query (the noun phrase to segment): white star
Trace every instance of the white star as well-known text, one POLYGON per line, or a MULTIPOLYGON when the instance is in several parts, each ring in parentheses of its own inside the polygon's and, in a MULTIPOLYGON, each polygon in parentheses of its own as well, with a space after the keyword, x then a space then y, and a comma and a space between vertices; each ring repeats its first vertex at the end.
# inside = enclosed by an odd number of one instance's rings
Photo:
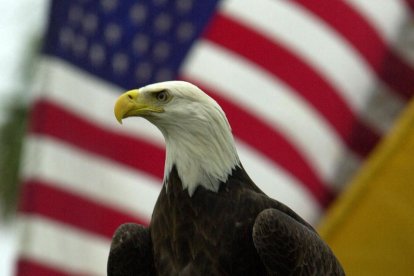
POLYGON ((118 74, 122 74, 126 72, 128 68, 129 64, 128 56, 126 54, 122 53, 117 53, 113 56, 112 61, 112 65, 114 72, 118 74))
POLYGON ((177 11, 181 13, 182 14, 187 13, 192 9, 193 5, 193 1, 191 0, 177 0, 176 3, 176 7, 177 11))
POLYGON ((70 23, 73 24, 78 24, 81 20, 83 16, 83 11, 81 7, 77 6, 71 6, 69 10, 68 17, 70 23))
POLYGON ((168 0, 154 0, 152 1, 154 5, 159 6, 165 5, 166 4, 168 0))
POLYGON ((181 42, 186 42, 192 38, 195 32, 195 29, 192 23, 190 22, 183 22, 179 24, 176 31, 176 35, 177 39, 181 42))
POLYGON ((147 9, 145 5, 143 4, 139 4, 140 3, 133 5, 133 7, 131 9, 129 14, 131 22, 135 25, 140 25, 144 23, 146 21, 147 17, 147 9))
POLYGON ((89 52, 89 58, 91 61, 93 65, 98 66, 102 65, 105 60, 105 57, 106 55, 104 47, 100 44, 94 44, 90 47, 89 52))
POLYGON ((155 18, 154 23, 154 27, 156 32, 160 33, 164 33, 168 31, 171 27, 172 23, 172 19, 171 16, 166 13, 161 13, 155 18))
POLYGON ((73 44, 74 38, 74 34, 72 30, 68 27, 64 27, 60 30, 59 35, 59 41, 62 48, 69 48, 73 44))
POLYGON ((75 40, 73 44, 73 48, 75 55, 80 56, 84 55, 87 49, 87 41, 86 37, 80 34, 75 37, 75 40))
POLYGON ((104 11, 108 13, 113 12, 117 6, 118 5, 118 1, 116 0, 101 0, 101 4, 103 8, 104 11))
POLYGON ((151 64, 147 62, 142 62, 138 64, 135 71, 135 74, 138 80, 143 82, 147 81, 151 78, 152 72, 153 69, 151 64))
POLYGON ((89 50, 89 58, 91 61, 93 65, 98 66, 102 65, 105 60, 105 51, 104 47, 100 44, 95 43, 94 45, 93 43, 89 50))
POLYGON ((149 37, 143 34, 137 34, 133 39, 132 44, 132 48, 135 54, 142 55, 146 53, 148 49, 150 44, 150 40, 149 37))
POLYGON ((153 55, 155 60, 159 61, 163 61, 169 56, 170 52, 170 47, 168 43, 163 41, 161 41, 154 45, 153 50, 153 55))
POLYGON ((97 28, 98 24, 98 18, 95 14, 91 13, 88 13, 84 18, 82 22, 83 28, 86 33, 91 34, 95 32, 97 28))
POLYGON ((105 28, 104 34, 106 41, 110 44, 116 44, 120 40, 122 33, 121 29, 117 24, 111 23, 105 28))
POLYGON ((173 74, 171 70, 167 68, 161 68, 156 74, 156 82, 163 81, 171 80, 173 76, 173 74))

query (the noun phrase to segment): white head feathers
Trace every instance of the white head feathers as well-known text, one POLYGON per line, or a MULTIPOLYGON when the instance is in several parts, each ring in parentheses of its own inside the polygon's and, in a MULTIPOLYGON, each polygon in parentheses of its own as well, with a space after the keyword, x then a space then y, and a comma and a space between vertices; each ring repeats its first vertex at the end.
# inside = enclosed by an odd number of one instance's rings
POLYGON ((160 129, 166 140, 166 157, 164 177, 164 182, 167 183, 169 173, 175 164, 184 189, 188 189, 190 197, 199 185, 213 191, 218 191, 221 182, 225 182, 234 169, 240 164, 230 126, 222 109, 214 100, 193 84, 182 81, 170 81, 148 85, 139 90, 141 94, 167 91, 169 99, 162 106, 164 112, 153 114, 145 117, 160 129))

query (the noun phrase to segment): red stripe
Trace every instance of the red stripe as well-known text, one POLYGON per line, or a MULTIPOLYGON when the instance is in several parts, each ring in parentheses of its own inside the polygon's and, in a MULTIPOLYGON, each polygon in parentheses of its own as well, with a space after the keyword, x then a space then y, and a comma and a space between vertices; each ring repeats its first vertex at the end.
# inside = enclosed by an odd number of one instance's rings
POLYGON ((319 111, 338 133, 351 149, 364 157, 375 144, 369 144, 369 150, 358 147, 352 147, 356 144, 351 143, 350 139, 355 123, 361 126, 369 136, 366 144, 372 141, 379 141, 379 136, 367 126, 356 118, 349 107, 345 103, 338 95, 337 91, 316 72, 299 58, 281 45, 277 44, 246 26, 239 23, 224 15, 218 14, 209 26, 205 35, 206 39, 225 47, 237 53, 262 67, 277 78, 281 79, 289 85, 319 111))
POLYGON ((132 138, 129 136, 109 131, 67 111, 62 107, 46 100, 42 100, 34 104, 31 116, 31 132, 52 136, 81 148, 89 152, 103 156, 140 170, 162 179, 163 177, 163 167, 165 156, 164 150, 154 145, 137 138, 132 138))
POLYGON ((335 29, 356 48, 372 68, 377 72, 382 64, 383 58, 388 49, 386 44, 374 28, 361 15, 345 2, 341 1, 326 1, 322 2, 315 0, 295 0, 295 2, 301 5, 315 14, 335 29))
POLYGON ((411 12, 414 12, 414 1, 412 0, 405 0, 406 3, 409 8, 410 8, 411 12))
MULTIPOLYGON (((54 137, 93 153, 115 160, 119 162, 150 173, 161 178, 162 174, 161 169, 164 162, 164 153, 158 148, 142 141, 128 136, 118 135, 94 125, 65 110, 61 107, 50 102, 43 100, 35 103, 32 117, 33 121, 31 129, 33 132, 54 137), (152 158, 145 159, 145 155, 152 158)), ((269 127, 241 109, 228 102, 221 100, 220 102, 229 114, 236 134, 243 140, 255 147, 270 159, 291 171, 300 180, 305 183, 322 206, 326 206, 333 196, 309 167, 297 151, 283 138, 269 127), (269 134, 266 144, 262 141, 258 142, 257 133, 269 134), (249 123, 239 124, 244 121, 249 123)))
POLYGON ((35 261, 24 259, 26 258, 23 258, 19 259, 16 265, 17 267, 15 276, 20 276, 36 275, 47 276, 64 276, 87 275, 85 274, 77 274, 65 272, 55 268, 50 267, 35 261))
MULTIPOLYGON (((204 84, 192 79, 190 82, 194 83, 218 102, 225 112, 228 119, 232 127, 233 133, 240 139, 250 145, 265 156, 294 175, 294 177, 301 181, 322 206, 326 206, 332 200, 333 196, 332 192, 318 177, 300 153, 283 136, 261 120, 259 120, 252 114, 222 97, 217 93, 210 89, 204 84), (258 137, 266 137, 266 139, 261 139, 258 137)), ((184 76, 183 79, 189 79, 184 76)))
POLYGON ((381 79, 397 92, 403 99, 408 100, 413 96, 414 92, 414 70, 412 66, 405 60, 401 59, 398 54, 390 51, 384 59, 381 73, 381 79))
POLYGON ((315 0, 295 0, 295 1, 315 14, 340 33, 346 39, 350 42, 382 80, 401 96, 408 100, 414 94, 414 69, 390 48, 377 31, 368 21, 349 5, 342 1, 326 1, 322 2, 315 0))
POLYGON ((110 238, 118 226, 127 222, 133 222, 148 226, 149 220, 135 215, 128 214, 110 207, 102 203, 59 188, 51 183, 42 182, 37 180, 29 180, 24 184, 21 201, 20 211, 24 213, 37 214, 65 223, 84 230, 110 238))

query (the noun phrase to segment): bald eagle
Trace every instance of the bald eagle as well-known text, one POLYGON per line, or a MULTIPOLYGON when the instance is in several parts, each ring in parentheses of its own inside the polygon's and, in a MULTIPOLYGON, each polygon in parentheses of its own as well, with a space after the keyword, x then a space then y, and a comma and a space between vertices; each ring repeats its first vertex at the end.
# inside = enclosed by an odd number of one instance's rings
POLYGON ((249 177, 239 159, 229 123, 221 107, 210 97, 195 85, 182 81, 168 81, 149 85, 139 89, 128 91, 119 97, 114 108, 115 117, 121 123, 122 119, 133 116, 143 117, 156 126, 163 134, 166 144, 166 155, 163 186, 154 208, 149 228, 128 222, 122 225, 115 231, 110 250, 107 267, 108 275, 345 275, 342 267, 328 246, 308 223, 288 207, 264 194, 249 177))

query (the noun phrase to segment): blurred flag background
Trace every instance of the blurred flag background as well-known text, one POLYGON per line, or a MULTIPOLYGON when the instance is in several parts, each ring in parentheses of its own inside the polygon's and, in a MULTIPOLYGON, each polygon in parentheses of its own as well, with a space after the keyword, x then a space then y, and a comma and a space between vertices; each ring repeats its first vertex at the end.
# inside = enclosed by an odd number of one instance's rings
MULTIPOLYGON (((377 242, 366 243, 355 238, 356 230, 375 231, 360 224, 370 225, 370 212, 366 212, 357 219, 355 210, 340 206, 364 202, 368 197, 347 187, 357 170, 372 171, 372 165, 363 165, 370 155, 377 156, 376 160, 390 160, 389 155, 376 153, 376 146, 391 130, 399 114, 407 105, 414 91, 414 31, 411 25, 414 2, 407 0, 384 1, 362 0, 331 1, 301 0, 234 0, 212 1, 177 0, 123 1, 60 0, 56 1, 37 1, 37 5, 25 3, 10 13, 9 26, 24 26, 24 35, 7 37, 16 44, 8 49, 18 57, 13 88, 4 87, 1 102, 4 108, 2 139, 3 143, 2 176, 2 211, 13 205, 13 194, 18 195, 16 216, 15 267, 9 272, 18 275, 105 275, 111 235, 119 224, 132 221, 147 224, 160 189, 164 162, 164 141, 157 129, 143 120, 127 120, 121 128, 113 116, 113 103, 121 92, 155 82, 176 79, 193 82, 218 101, 225 111, 232 126, 241 160, 254 181, 269 195, 285 203, 315 226, 325 217, 325 227, 321 228, 349 272, 364 261, 353 250, 351 244, 359 244, 369 255, 377 242), (341 227, 345 217, 357 228, 341 227), (20 165, 18 177, 13 172, 13 162, 20 165), (333 203, 336 208, 325 216, 333 203), (19 143, 24 136, 21 155, 19 143), (338 241, 334 235, 348 238, 338 241), (353 200, 341 200, 348 195, 353 200)), ((399 187, 402 172, 395 168, 400 177, 377 186, 383 193, 378 194, 370 211, 380 213, 388 190, 398 189, 393 198, 398 202, 401 191, 409 198, 414 196, 408 185, 399 187)), ((351 187, 372 185, 371 178, 353 183, 351 187)), ((379 216, 379 227, 387 228, 387 219, 379 216)), ((378 252, 372 267, 385 256, 378 252)), ((407 214, 414 213, 409 203, 404 209, 407 214)), ((414 231, 413 223, 400 226, 414 231)), ((409 147, 399 154, 411 156, 409 147)), ((7 73, 14 69, 2 64, 7 73)), ((400 123, 399 130, 410 123, 400 123)), ((407 246, 407 252, 413 251, 414 247, 407 246)), ((383 165, 379 171, 392 167, 383 165)), ((407 221, 409 215, 400 218, 407 221)))

